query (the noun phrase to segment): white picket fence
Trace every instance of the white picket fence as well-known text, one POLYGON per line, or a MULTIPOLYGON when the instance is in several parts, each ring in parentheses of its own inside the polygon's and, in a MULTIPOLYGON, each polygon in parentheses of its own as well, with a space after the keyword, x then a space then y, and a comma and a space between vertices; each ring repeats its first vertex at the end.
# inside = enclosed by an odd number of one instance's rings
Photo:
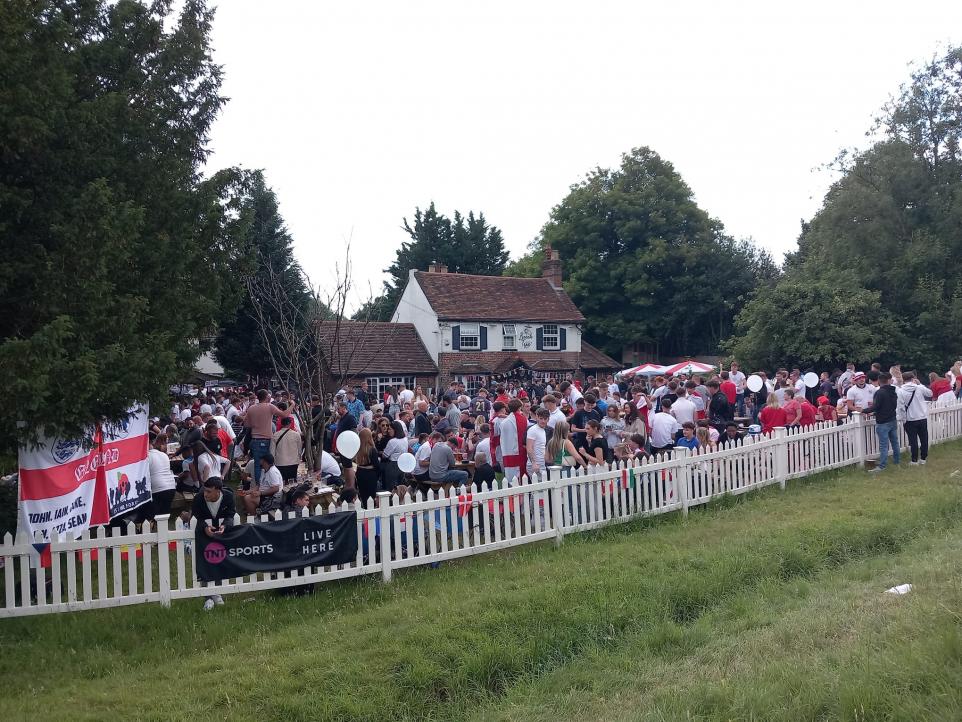
MULTIPOLYGON (((729 494, 737 494, 796 478, 864 462, 879 451, 873 421, 857 415, 843 426, 824 423, 803 430, 778 428, 770 436, 750 437, 740 444, 711 451, 679 449, 670 457, 596 467, 589 472, 553 468, 547 480, 522 479, 478 492, 433 493, 400 499, 387 493, 378 494, 378 504, 317 508, 303 513, 323 514, 353 509, 357 514, 358 551, 353 563, 330 567, 311 567, 291 572, 254 574, 217 583, 202 583, 196 576, 193 552, 194 527, 162 517, 138 530, 132 523, 125 529, 100 527, 76 540, 55 539, 50 546, 52 564, 46 568, 37 563, 37 554, 29 538, 6 535, 0 548, 4 581, 0 618, 155 602, 167 606, 175 599, 250 592, 378 573, 388 582, 394 569, 423 565, 551 539, 560 545, 565 535, 642 517, 677 511, 687 515, 689 508, 729 494)), ((962 404, 929 410, 930 444, 962 437, 962 404)), ((902 449, 908 446, 902 430, 902 449)))

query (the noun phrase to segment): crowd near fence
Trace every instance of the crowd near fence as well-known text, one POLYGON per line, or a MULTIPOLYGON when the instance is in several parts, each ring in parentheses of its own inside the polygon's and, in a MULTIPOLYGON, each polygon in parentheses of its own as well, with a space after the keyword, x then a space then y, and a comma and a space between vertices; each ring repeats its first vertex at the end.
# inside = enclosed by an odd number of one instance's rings
MULTIPOLYGON (((162 515, 140 527, 99 527, 75 540, 57 537, 49 544, 49 564, 38 564, 38 539, 6 534, 0 547, 4 584, 0 616, 11 617, 156 602, 168 607, 173 600, 260 591, 374 574, 389 582, 394 571, 549 540, 560 545, 566 535, 649 516, 675 512, 687 515, 690 508, 730 494, 739 494, 777 483, 783 490, 789 480, 851 465, 863 465, 879 452, 873 419, 855 413, 842 426, 827 421, 808 428, 776 428, 771 434, 746 437, 743 441, 716 449, 675 449, 673 455, 577 470, 553 466, 543 478, 496 482, 491 488, 443 490, 401 498, 383 491, 375 503, 319 507, 301 512, 312 515, 356 511, 357 555, 350 564, 254 574, 209 584, 197 578, 194 555, 194 524, 162 515)), ((929 409, 928 424, 931 445, 962 437, 962 403, 929 409)), ((248 523, 262 523, 281 516, 277 516, 248 519, 248 523)), ((900 427, 901 449, 909 447, 904 432, 900 427)))

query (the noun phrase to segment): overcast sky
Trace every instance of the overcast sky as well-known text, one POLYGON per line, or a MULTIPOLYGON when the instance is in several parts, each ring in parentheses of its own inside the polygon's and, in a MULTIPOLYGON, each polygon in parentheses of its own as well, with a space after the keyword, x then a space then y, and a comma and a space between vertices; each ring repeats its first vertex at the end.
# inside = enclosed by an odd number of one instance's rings
POLYGON ((332 262, 351 238, 356 282, 377 291, 402 240, 401 219, 434 200, 441 213, 479 211, 502 230, 512 257, 522 254, 566 192, 592 168, 617 166, 623 152, 646 144, 674 164, 703 207, 737 237, 751 237, 777 257, 795 247, 800 223, 816 211, 833 176, 820 168, 844 147, 863 146, 875 113, 908 77, 908 65, 962 40, 962 2, 669 2, 387 2, 343 3, 284 0, 220 0, 214 27, 215 58, 225 69, 224 93, 231 98, 212 131, 212 165, 263 168, 294 238, 297 257, 315 282, 329 282, 332 262))

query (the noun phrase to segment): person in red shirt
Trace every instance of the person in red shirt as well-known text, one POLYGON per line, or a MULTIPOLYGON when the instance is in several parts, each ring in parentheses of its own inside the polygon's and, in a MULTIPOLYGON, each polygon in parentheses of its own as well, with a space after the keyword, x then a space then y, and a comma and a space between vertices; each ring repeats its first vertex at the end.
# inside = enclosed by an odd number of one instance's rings
POLYGON ((500 402, 506 405, 510 401, 510 397, 507 392, 505 387, 502 385, 497 386, 497 394, 495 398, 495 402, 500 402))
POLYGON ((809 427, 815 425, 816 421, 816 416, 817 410, 803 395, 799 401, 801 408, 801 412, 800 423, 802 427, 809 427))
POLYGON ((952 391, 952 385, 948 379, 941 377, 934 372, 929 374, 930 382, 929 387, 932 393, 932 398, 933 402, 937 400, 940 395, 952 391))
POLYGON ((819 405, 817 411, 817 419, 823 421, 837 422, 837 412, 835 407, 830 402, 828 396, 820 396, 817 400, 819 405))
POLYGON ((795 391, 791 388, 785 388, 784 392, 785 402, 783 409, 786 415, 786 426, 790 427, 799 425, 801 421, 801 415, 802 411, 800 402, 795 397, 795 391))
POLYGON ((736 403, 737 395, 737 387, 730 379, 728 371, 723 371, 720 375, 722 380, 720 384, 720 391, 724 393, 729 402, 733 407, 736 403))
POLYGON ((777 396, 773 393, 768 395, 766 404, 759 414, 759 420, 762 425, 762 433, 769 434, 777 427, 782 427, 786 425, 786 417, 785 410, 780 407, 777 396))

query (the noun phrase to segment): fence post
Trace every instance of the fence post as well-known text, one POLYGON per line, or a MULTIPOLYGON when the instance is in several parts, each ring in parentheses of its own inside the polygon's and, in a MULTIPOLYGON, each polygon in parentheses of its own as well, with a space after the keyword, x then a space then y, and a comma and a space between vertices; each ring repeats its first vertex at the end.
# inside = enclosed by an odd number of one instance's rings
POLYGON ((678 461, 679 465, 675 475, 676 482, 676 486, 682 506, 682 513, 684 517, 688 517, 689 499, 689 493, 691 474, 691 465, 690 460, 691 452, 689 448, 685 447, 675 447, 674 454, 678 461))
POLYGON ((865 432, 866 426, 863 414, 857 411, 853 413, 853 423, 855 427, 854 436, 854 460, 860 467, 864 468, 867 457, 867 448, 865 440, 865 432))
POLYGON ((169 513, 155 516, 157 543, 159 600, 162 607, 169 608, 171 604, 169 533, 169 513))
POLYGON ((391 504, 392 496, 391 492, 382 491, 377 493, 379 525, 380 529, 379 542, 380 555, 382 570, 382 581, 386 583, 390 582, 392 575, 391 542, 391 504))
POLYGON ((788 430, 784 427, 776 427, 774 430, 774 438, 776 442, 773 448, 775 472, 775 477, 779 484, 782 490, 786 490, 786 485, 788 473, 788 430))
POLYGON ((555 546, 560 547, 563 542, 564 533, 563 528, 563 517, 562 500, 563 496, 561 492, 562 476, 562 467, 558 466, 553 466, 548 469, 551 487, 550 492, 552 515, 552 522, 555 532, 555 546))

